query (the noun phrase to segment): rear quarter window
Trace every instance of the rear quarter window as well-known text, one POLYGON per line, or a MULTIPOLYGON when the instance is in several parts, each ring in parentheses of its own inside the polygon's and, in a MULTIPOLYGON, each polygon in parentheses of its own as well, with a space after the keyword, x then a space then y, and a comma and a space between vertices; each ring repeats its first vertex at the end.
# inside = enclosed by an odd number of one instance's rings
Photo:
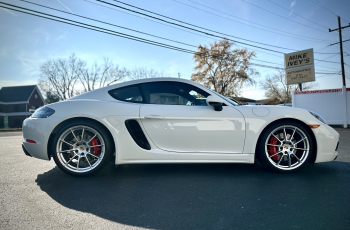
POLYGON ((131 85, 133 86, 128 86, 115 89, 108 91, 108 92, 114 99, 127 102, 138 103, 143 103, 144 100, 141 93, 140 89, 138 85, 131 85))

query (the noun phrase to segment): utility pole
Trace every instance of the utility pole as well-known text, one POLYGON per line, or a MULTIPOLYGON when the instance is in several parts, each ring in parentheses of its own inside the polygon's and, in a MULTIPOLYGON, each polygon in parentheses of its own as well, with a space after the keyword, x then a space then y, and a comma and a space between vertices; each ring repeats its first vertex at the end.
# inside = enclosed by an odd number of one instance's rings
POLYGON ((342 38, 342 29, 344 29, 348 27, 350 27, 350 22, 348 26, 341 27, 341 21, 339 16, 337 16, 338 20, 338 29, 332 29, 334 30, 329 29, 329 32, 332 32, 338 30, 339 34, 339 42, 331 44, 329 46, 334 45, 339 43, 340 47, 341 62, 342 82, 343 80, 342 94, 343 100, 342 98, 343 104, 343 127, 346 128, 348 127, 347 110, 347 96, 346 87, 345 72, 344 63, 343 52, 343 48, 342 43, 350 40, 347 40, 343 41, 342 38))
POLYGON ((329 32, 337 31, 338 29, 339 35, 339 42, 331 44, 328 46, 334 45, 340 43, 340 47, 341 63, 342 76, 343 86, 347 87, 346 86, 345 75, 344 61, 343 54, 343 48, 342 43, 350 40, 343 41, 342 38, 342 29, 349 27, 350 27, 350 22, 348 26, 341 27, 341 20, 339 16, 337 16, 338 20, 338 28, 333 30, 329 29, 329 32))

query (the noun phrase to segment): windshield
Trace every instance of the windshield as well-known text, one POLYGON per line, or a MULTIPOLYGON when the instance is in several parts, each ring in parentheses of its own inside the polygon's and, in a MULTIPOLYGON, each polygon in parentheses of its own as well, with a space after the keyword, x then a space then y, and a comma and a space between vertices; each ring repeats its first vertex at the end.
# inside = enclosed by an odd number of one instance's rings
POLYGON ((225 97, 218 93, 208 88, 207 89, 223 99, 233 105, 236 106, 239 104, 235 102, 226 97, 225 97))

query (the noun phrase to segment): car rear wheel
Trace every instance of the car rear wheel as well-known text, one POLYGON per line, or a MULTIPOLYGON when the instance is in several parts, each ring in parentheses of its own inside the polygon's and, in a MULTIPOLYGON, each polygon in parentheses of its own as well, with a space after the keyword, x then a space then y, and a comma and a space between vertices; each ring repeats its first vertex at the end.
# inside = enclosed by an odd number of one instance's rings
POLYGON ((61 170, 70 175, 77 176, 87 176, 95 173, 104 167, 109 161, 113 154, 113 146, 114 144, 107 130, 102 126, 97 123, 85 121, 86 122, 76 122, 63 126, 56 135, 53 142, 52 150, 54 161, 61 170))
POLYGON ((284 173, 295 171, 307 164, 313 152, 313 142, 308 130, 303 126, 296 122, 289 121, 287 122, 279 122, 272 125, 265 130, 264 131, 259 139, 256 152, 258 160, 263 166, 272 171, 284 173))

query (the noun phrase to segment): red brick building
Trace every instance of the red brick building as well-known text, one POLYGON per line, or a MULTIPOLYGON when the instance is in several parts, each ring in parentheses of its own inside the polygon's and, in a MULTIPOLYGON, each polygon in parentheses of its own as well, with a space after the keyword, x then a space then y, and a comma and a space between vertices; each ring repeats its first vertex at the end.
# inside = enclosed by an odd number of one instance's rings
POLYGON ((8 126, 11 128, 16 128, 21 127, 24 120, 32 114, 28 111, 31 109, 37 109, 45 104, 44 99, 41 94, 37 86, 35 85, 30 85, 28 86, 20 86, 6 87, 2 87, 0 91, 0 128, 4 128, 4 118, 8 116, 8 126))

